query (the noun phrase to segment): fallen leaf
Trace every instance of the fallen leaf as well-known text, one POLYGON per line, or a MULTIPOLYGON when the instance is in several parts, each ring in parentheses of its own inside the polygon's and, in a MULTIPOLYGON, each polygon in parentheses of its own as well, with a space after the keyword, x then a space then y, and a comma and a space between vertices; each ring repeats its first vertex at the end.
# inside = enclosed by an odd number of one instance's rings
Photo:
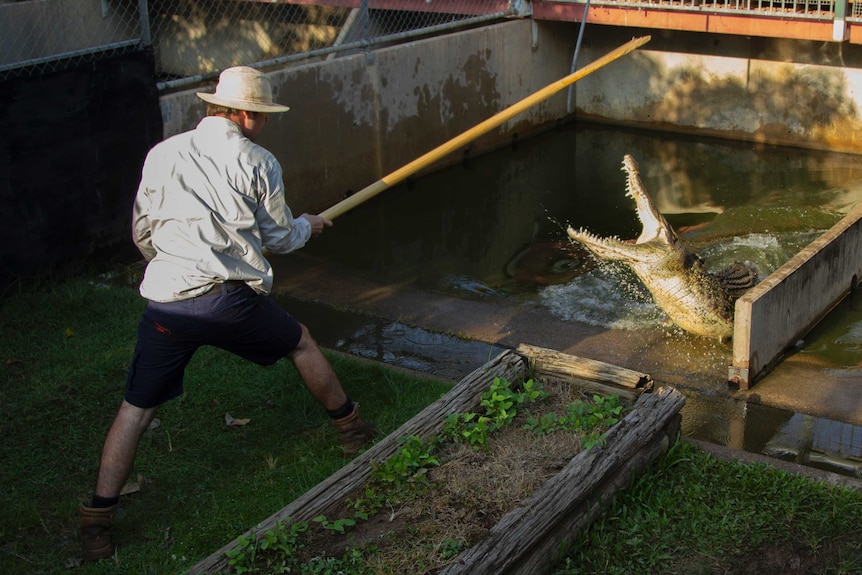
POLYGON ((233 418, 230 414, 226 412, 225 415, 225 425, 236 427, 240 426, 244 426, 250 422, 250 419, 237 419, 233 418))
POLYGON ((74 337, 75 335, 75 333, 73 329, 68 327, 65 330, 65 336, 68 337, 74 337))
POLYGON ((144 479, 142 475, 138 474, 136 482, 130 482, 123 486, 120 493, 121 496, 141 491, 144 483, 144 479))

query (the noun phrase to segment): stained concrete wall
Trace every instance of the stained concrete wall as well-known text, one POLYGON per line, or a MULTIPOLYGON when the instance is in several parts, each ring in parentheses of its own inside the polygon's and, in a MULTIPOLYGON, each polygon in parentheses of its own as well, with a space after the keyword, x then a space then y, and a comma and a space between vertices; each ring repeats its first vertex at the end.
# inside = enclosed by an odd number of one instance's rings
POLYGON ((651 43, 605 72, 598 73, 578 84, 576 104, 578 116, 640 127, 747 141, 858 153, 862 152, 862 47, 848 44, 782 40, 722 35, 592 26, 585 35, 584 62, 596 58, 610 47, 637 35, 653 33, 651 43))
MULTIPOLYGON (((289 113, 273 118, 260 141, 282 161, 290 205, 297 211, 320 211, 381 178, 536 91, 568 74, 579 28, 578 23, 540 22, 521 19, 363 53, 270 72, 278 99, 292 106, 289 113)), ((552 126, 557 122, 583 118, 610 123, 733 139, 862 153, 862 50, 855 46, 587 25, 578 65, 583 66, 635 37, 653 34, 650 43, 576 83, 570 106, 565 90, 428 168, 429 172, 552 126)), ((194 89, 161 96, 166 136, 192 128, 204 113, 194 89)), ((198 89, 213 90, 214 83, 198 89)))
POLYGON ((738 300, 736 304, 733 343, 733 360, 728 379, 741 389, 747 389, 791 347, 801 338, 856 286, 862 275, 862 209, 856 209, 738 300))
MULTIPOLYGON (((569 26, 549 26, 535 38, 530 21, 521 20, 409 43, 364 54, 356 54, 269 73, 277 100, 291 106, 289 113, 273 115, 259 142, 274 153, 283 166, 289 204, 295 212, 320 211, 383 177, 568 73, 575 39, 569 26)), ((536 106, 428 168, 431 172, 471 154, 479 154, 548 126, 565 116, 566 96, 564 92, 536 106)), ((161 96, 166 137, 193 127, 205 111, 194 91, 213 91, 213 85, 161 96)))

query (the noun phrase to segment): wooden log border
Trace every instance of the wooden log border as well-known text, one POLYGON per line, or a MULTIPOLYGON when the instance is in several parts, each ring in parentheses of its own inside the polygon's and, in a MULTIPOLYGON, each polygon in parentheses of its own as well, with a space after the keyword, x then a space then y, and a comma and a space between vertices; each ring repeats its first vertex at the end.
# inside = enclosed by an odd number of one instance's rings
MULTIPOLYGON (((523 344, 518 349, 505 351, 464 378, 444 396, 326 479, 243 535, 250 539, 273 528, 281 521, 309 521, 337 500, 347 496, 368 479, 371 472, 370 462, 385 460, 398 450, 398 438, 416 435, 425 440, 441 432, 447 414, 474 411, 495 377, 503 377, 511 381, 532 377, 541 380, 555 379, 583 386, 590 391, 605 394, 617 393, 635 402, 631 412, 609 430, 601 444, 579 454, 520 506, 506 514, 483 541, 462 553, 456 562, 441 571, 440 575, 469 574, 473 575, 542 574, 559 555, 598 514, 604 504, 646 467, 665 452, 678 436, 680 420, 679 412, 685 401, 683 395, 671 387, 663 387, 652 393, 653 384, 649 376, 608 364, 523 344)), ((228 566, 227 552, 238 547, 238 537, 191 568, 189 575, 224 572, 228 566)))
POLYGON ((587 391, 592 391, 604 395, 618 394, 633 404, 640 394, 653 389, 654 383, 649 375, 603 362, 526 344, 520 344, 516 351, 527 360, 533 377, 544 382, 553 380, 568 383, 579 387, 587 391))

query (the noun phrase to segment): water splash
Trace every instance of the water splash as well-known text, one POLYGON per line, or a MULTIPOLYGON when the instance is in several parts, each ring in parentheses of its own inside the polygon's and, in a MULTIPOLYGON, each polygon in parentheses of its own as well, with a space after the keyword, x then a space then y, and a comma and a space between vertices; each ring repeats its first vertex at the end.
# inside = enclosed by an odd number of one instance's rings
POLYGON ((822 230, 807 230, 809 231, 785 232, 780 234, 762 233, 752 233, 735 237, 698 250, 706 262, 708 270, 714 272, 725 268, 738 261, 754 265, 757 269, 760 281, 776 270, 802 249, 822 234, 822 230))
MULTIPOLYGON (((633 330, 672 326, 667 315, 657 307, 648 291, 632 272, 622 264, 604 261, 600 266, 580 275, 567 283, 547 287, 540 291, 540 301, 554 316, 566 321, 578 322, 609 329, 633 330)), ((820 235, 823 231, 811 230, 802 232, 770 233, 752 233, 728 238, 698 250, 706 262, 708 270, 714 272, 724 269, 739 260, 757 267, 760 281, 777 269, 801 249, 820 235)))
POLYGON ((600 266, 577 277, 568 283, 549 286, 543 289, 539 293, 541 303, 555 316, 565 321, 573 321, 610 329, 633 330, 651 328, 668 323, 668 318, 654 303, 650 294, 632 273, 618 265, 610 264, 600 266))

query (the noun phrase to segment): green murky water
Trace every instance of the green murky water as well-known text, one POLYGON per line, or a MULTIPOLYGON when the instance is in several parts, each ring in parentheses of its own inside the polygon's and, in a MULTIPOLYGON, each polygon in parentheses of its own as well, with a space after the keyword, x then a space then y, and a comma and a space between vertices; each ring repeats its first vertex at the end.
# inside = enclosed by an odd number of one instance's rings
MULTIPOLYGON (((641 232, 632 201, 626 197, 621 161, 624 154, 631 153, 639 163, 642 179, 658 208, 686 241, 702 254, 710 267, 718 271, 736 259, 755 264, 764 278, 862 201, 862 157, 712 140, 687 140, 674 136, 580 124, 548 133, 397 186, 336 220, 336 230, 305 247, 308 252, 375 275, 383 281, 403 282, 478 298, 513 297, 539 302, 564 321, 576 321, 616 329, 636 329, 657 323, 663 316, 634 275, 619 266, 599 265, 589 254, 566 240, 565 226, 583 227, 600 235, 634 238, 641 232)), ((851 352, 847 339, 862 338, 862 325, 856 325, 860 335, 836 334, 834 341, 821 342, 811 350, 839 366, 862 363, 862 344, 851 352)))

